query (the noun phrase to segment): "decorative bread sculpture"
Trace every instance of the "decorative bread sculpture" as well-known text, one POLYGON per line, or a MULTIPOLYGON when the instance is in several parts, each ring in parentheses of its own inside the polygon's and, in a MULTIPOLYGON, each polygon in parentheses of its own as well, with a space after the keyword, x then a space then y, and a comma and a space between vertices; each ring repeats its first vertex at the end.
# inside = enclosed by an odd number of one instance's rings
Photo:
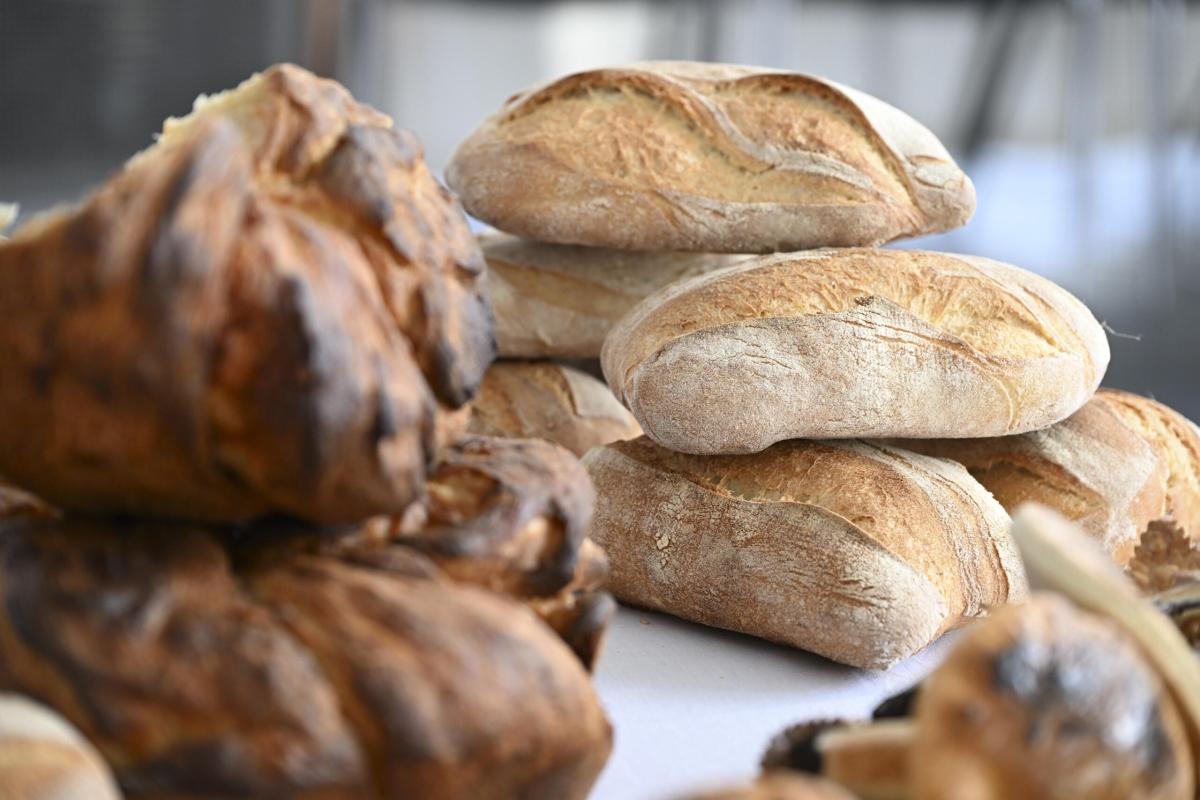
POLYGON ((671 452, 644 438, 593 449, 584 458, 598 497, 592 537, 606 550, 612 566, 611 590, 621 601, 805 649, 852 666, 883 668, 922 649, 942 633, 984 615, 990 607, 1024 598, 1025 578, 1008 533, 1008 516, 986 491, 957 463, 857 441, 787 441, 758 454, 737 456, 693 456, 671 452))
POLYGON ((480 236, 480 246, 488 266, 490 296, 495 317, 498 354, 506 358, 599 358, 604 339, 613 325, 642 299, 670 283, 737 263, 746 256, 679 252, 641 252, 543 243, 497 233, 480 236))
POLYGON ((19 695, 0 694, 0 798, 7 800, 116 800, 120 797, 108 768, 98 754, 76 730, 58 714, 19 695))
POLYGON ((193 116, 167 122, 160 143, 132 159, 109 183, 78 207, 33 219, 0 247, 0 453, 0 473, 63 509, 230 522, 280 512, 315 522, 353 522, 375 513, 399 513, 419 495, 426 465, 435 460, 439 409, 458 407, 472 396, 493 354, 492 325, 481 281, 485 264, 457 204, 429 173, 416 140, 335 84, 289 65, 253 77, 237 89, 199 102, 193 116))
MULTIPOLYGON (((131 798, 296 797, 583 798, 611 749, 611 732, 581 662, 535 612, 574 640, 583 659, 593 656, 605 619, 582 613, 589 596, 604 601, 594 553, 583 547, 588 509, 576 501, 590 490, 577 462, 556 487, 519 503, 524 514, 495 513, 491 492, 452 499, 463 519, 461 528, 443 527, 429 511, 413 512, 401 532, 378 523, 338 533, 305 533, 285 524, 228 533, 161 522, 15 518, 0 523, 0 689, 19 689, 57 708, 96 743, 131 798), (480 520, 487 520, 492 554, 478 557, 480 520), (408 544, 416 541, 435 554, 436 563, 408 544), (431 543, 440 535, 451 543, 439 551, 431 543), (488 580, 484 563, 506 579, 488 580)), ((486 449, 492 456, 491 478, 501 494, 531 490, 535 482, 518 469, 551 453, 568 454, 546 443, 473 440, 463 444, 466 460, 486 449)), ((435 494, 473 483, 452 463, 429 484, 435 494)))
POLYGON ((471 408, 470 430, 475 433, 494 436, 539 438, 554 442, 581 456, 593 447, 641 435, 641 430, 636 421, 614 396, 606 385, 592 376, 570 367, 551 362, 496 362, 486 373, 478 395, 471 408))
POLYGON ((758 252, 872 244, 959 227, 969 218, 975 207, 974 187, 933 134, 902 112, 864 93, 819 78, 773 70, 715 64, 659 61, 574 74, 514 96, 461 145, 447 170, 447 180, 471 214, 509 233, 540 241, 640 250, 695 250, 717 252, 758 252))
POLYGON ((604 346, 602 359, 605 378, 651 438, 668 449, 692 453, 753 453, 783 439, 902 436, 927 438, 997 436, 1045 427, 1074 413, 1093 395, 1107 367, 1110 352, 1102 327, 1079 301, 1050 281, 1019 269, 983 258, 918 251, 847 249, 766 256, 670 286, 643 301, 613 329, 604 346))
POLYGON ((1169 517, 1191 538, 1200 538, 1200 431, 1182 415, 1151 399, 1103 388, 1083 408, 1065 420, 1046 429, 1008 437, 964 439, 896 440, 897 446, 960 462, 1010 512, 1029 500, 1048 506, 1075 522, 1123 566, 1132 556, 1142 533, 1154 521, 1169 517))

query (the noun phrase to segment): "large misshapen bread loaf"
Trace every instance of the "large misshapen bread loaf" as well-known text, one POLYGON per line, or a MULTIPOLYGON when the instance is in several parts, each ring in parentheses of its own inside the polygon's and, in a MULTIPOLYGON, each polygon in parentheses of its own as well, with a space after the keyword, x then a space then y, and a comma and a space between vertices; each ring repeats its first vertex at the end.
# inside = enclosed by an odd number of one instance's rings
POLYGON ((1172 516, 1191 537, 1200 537, 1200 435, 1194 425, 1174 411, 1147 398, 1103 388, 1083 408, 1065 420, 1045 429, 1015 436, 973 439, 895 440, 897 446, 961 462, 1010 513, 1024 502, 1033 501, 1057 510, 1098 541, 1117 563, 1124 564, 1131 558, 1140 536, 1151 521, 1172 516))
POLYGON ((160 143, 136 157, 83 205, 32 220, 0 248, 0 472, 61 508, 224 521, 282 512, 318 522, 350 522, 378 513, 398 513, 418 495, 426 465, 436 459, 437 416, 469 399, 493 354, 490 314, 482 288, 484 263, 459 207, 429 173, 416 140, 338 86, 295 67, 281 66, 254 77, 237 89, 199 103, 192 117, 168 122, 160 143))
POLYGON ((7 800, 116 800, 120 796, 107 766, 87 741, 60 715, 20 695, 0 694, 0 798, 7 800))
POLYGON ((598 496, 593 538, 608 552, 612 568, 611 589, 621 601, 798 647, 853 666, 883 668, 920 650, 943 632, 984 614, 990 606, 1021 600, 1026 592, 1024 572, 1007 532, 1008 518, 1001 507, 956 463, 856 441, 786 441, 758 454, 743 456, 691 456, 667 451, 644 438, 594 449, 584 457, 598 496))
POLYGON ((933 134, 902 112, 864 93, 819 78, 767 69, 683 62, 650 62, 574 74, 514 96, 461 145, 447 170, 447 179, 470 213, 504 231, 541 241, 641 250, 703 250, 715 252, 757 252, 871 244, 958 227, 969 218, 975 207, 974 187, 933 134))
POLYGON ((623 407, 604 383, 589 375, 567 366, 549 362, 496 362, 486 373, 478 395, 471 407, 470 431, 474 433, 495 436, 544 439, 560 445, 580 456, 592 447, 641 435, 641 429, 628 410, 623 407))
POLYGON ((394 524, 381 520, 342 531, 315 531, 284 522, 226 532, 165 523, 17 518, 0 523, 0 689, 19 689, 57 708, 96 741, 130 796, 155 798, 228 797, 362 798, 408 796, 451 798, 583 798, 611 748, 611 732, 587 678, 614 604, 602 588, 607 571, 602 552, 583 537, 592 511, 587 475, 568 453, 545 442, 470 439, 430 477, 430 491, 443 495, 394 524))
POLYGON ((604 339, 613 325, 642 299, 670 283, 735 263, 745 256, 698 253, 664 252, 640 252, 543 243, 497 233, 480 236, 480 245, 488 265, 490 296, 495 317, 498 355, 510 358, 598 358, 604 339))
POLYGON ((636 306, 612 331, 601 354, 604 373, 615 394, 630 408, 648 436, 669 449, 695 453, 751 453, 788 438, 1000 436, 1045 427, 1072 414, 1092 396, 1107 367, 1110 352, 1102 327, 1078 300, 1046 279, 1008 265, 978 257, 916 251, 848 249, 764 256, 667 287, 636 306))

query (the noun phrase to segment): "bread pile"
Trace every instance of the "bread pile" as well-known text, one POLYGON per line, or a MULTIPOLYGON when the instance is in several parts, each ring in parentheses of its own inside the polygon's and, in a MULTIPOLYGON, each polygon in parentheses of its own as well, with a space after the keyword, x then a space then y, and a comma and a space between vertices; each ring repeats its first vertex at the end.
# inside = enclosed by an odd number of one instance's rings
MULTIPOLYGON (((493 357, 493 326, 483 284, 484 262, 458 205, 428 172, 416 140, 332 82, 286 65, 254 77, 234 91, 202 100, 189 118, 168 121, 161 138, 81 205, 32 220, 0 249, 0 474, 20 489, 0 489, 0 689, 34 697, 72 722, 103 756, 126 796, 153 798, 585 797, 611 750, 611 731, 587 675, 614 605, 603 589, 607 568, 604 553, 587 539, 594 497, 584 468, 566 451, 549 443, 463 436, 468 403, 493 357)), ((0 772, 0 796, 103 797, 95 773, 74 792, 36 794, 74 785, 79 758, 6 765, 0 772)), ((17 733, 51 743, 69 738, 35 725, 17 733)))
POLYGON ((942 633, 1026 595, 1026 580, 1009 537, 1007 509, 1033 496, 1082 520, 1117 560, 1127 560, 1147 522, 1170 513, 1183 520, 1195 514, 1200 443, 1193 425, 1143 398, 1097 391, 1110 357, 1104 330, 1084 305, 1052 282, 1015 267, 974 256, 877 248, 887 241, 958 228, 975 210, 974 187, 933 134, 902 112, 846 86, 793 73, 723 65, 659 62, 579 73, 515 95, 461 145, 446 175, 468 212, 508 233, 485 240, 502 356, 601 358, 604 377, 646 435, 592 449, 584 459, 599 494, 595 536, 612 558, 614 592, 626 602, 799 647, 855 666, 884 667, 918 650, 942 633))

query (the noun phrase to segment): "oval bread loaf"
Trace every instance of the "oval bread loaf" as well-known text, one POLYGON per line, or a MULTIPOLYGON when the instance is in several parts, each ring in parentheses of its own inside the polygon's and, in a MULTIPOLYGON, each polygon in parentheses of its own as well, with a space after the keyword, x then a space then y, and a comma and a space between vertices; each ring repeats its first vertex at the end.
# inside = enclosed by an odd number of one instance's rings
POLYGON ((906 114, 870 96, 823 79, 781 71, 718 64, 651 62, 574 74, 515 96, 461 145, 447 169, 447 179, 470 213, 504 231, 541 241, 641 250, 689 250, 754 253, 817 247, 866 245, 958 227, 969 218, 975 207, 975 189, 934 135, 906 114))
POLYGON ((629 407, 647 435, 666 448, 689 453, 747 453, 788 438, 1000 436, 1045 427, 1072 414, 1092 396, 1107 367, 1110 352, 1102 327, 1079 301, 1050 281, 1017 268, 983 258, 918 251, 846 249, 760 257, 667 287, 643 301, 613 329, 601 353, 604 373, 615 394, 629 407))
POLYGON ((957 463, 857 441, 787 441, 758 454, 742 456, 694 456, 670 452, 644 437, 591 450, 583 459, 598 492, 593 538, 607 551, 612 569, 610 588, 621 601, 801 648, 856 667, 883 668, 916 652, 945 631, 984 614, 990 606, 1021 600, 1027 591, 1023 570, 1007 531, 1008 518, 1002 508, 957 463))
POLYGON ((98 754, 76 729, 56 713, 20 695, 0 694, 0 798, 7 800, 117 800, 120 796, 108 768, 98 754))
POLYGON ((1200 433, 1192 423, 1174 411, 1150 399, 1103 388, 1084 407, 1070 417, 1046 429, 1013 436, 974 439, 896 440, 894 445, 961 463, 1010 513, 1029 500, 1055 509, 1096 539, 1119 565, 1128 562, 1149 522, 1171 516, 1191 538, 1200 537, 1200 433))
POLYGON ((494 436, 544 439, 558 444, 580 456, 592 447, 618 440, 634 438, 642 434, 639 425, 603 382, 573 368, 551 362, 497 362, 489 368, 472 408, 469 430, 473 433, 494 436))
POLYGON ((613 325, 638 302, 669 283, 736 263, 745 256, 698 253, 662 252, 641 252, 541 243, 503 234, 482 235, 479 242, 488 266, 489 291, 496 322, 498 356, 509 358, 598 358, 604 339, 613 325))

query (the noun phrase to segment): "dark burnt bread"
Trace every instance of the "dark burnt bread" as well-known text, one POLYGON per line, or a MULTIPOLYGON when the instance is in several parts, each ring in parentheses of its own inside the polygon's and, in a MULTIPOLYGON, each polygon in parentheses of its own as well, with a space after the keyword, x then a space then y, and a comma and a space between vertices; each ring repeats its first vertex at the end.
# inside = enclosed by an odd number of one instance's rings
POLYGON ((445 579, 425 557, 402 545, 383 548, 364 560, 274 546, 271 559, 229 555, 254 546, 203 530, 160 523, 104 522, 18 518, 0 522, 0 689, 22 691, 56 708, 97 745, 131 798, 362 798, 408 796, 451 798, 583 798, 611 749, 611 732, 582 666, 563 643, 526 608, 509 598, 445 579))
POLYGON ((437 459, 439 418, 471 397, 494 353, 491 317, 483 287, 483 260, 458 205, 430 174, 412 135, 392 129, 390 119, 355 101, 342 87, 292 66, 277 67, 200 106, 195 116, 168 123, 161 143, 135 158, 82 206, 33 220, 0 248, 0 465, 0 472, 62 509, 230 522, 280 512, 318 523, 353 523, 376 514, 399 513, 419 496, 426 467, 437 459))

